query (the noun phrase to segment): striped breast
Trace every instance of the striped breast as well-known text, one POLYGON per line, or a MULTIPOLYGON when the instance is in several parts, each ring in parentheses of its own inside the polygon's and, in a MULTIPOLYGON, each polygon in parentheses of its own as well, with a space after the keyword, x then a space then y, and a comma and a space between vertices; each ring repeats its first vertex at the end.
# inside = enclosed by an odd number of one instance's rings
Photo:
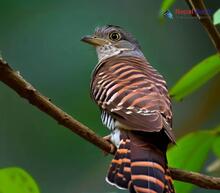
POLYGON ((115 118, 114 118, 108 113, 104 111, 103 110, 101 114, 101 118, 103 125, 105 125, 111 132, 110 139, 113 144, 118 148, 120 143, 120 131, 117 127, 117 122, 115 118))
POLYGON ((163 78, 154 68, 149 65, 145 59, 128 56, 116 56, 107 59, 98 64, 93 73, 91 85, 91 96, 100 107, 103 110, 119 122, 127 129, 151 132, 155 131, 159 131, 163 128, 165 128, 166 132, 171 139, 172 140, 171 124, 172 120, 171 105, 167 90, 166 83, 163 78))
POLYGON ((103 124, 104 125, 111 131, 115 130, 116 125, 116 121, 111 115, 104 111, 102 111, 101 116, 101 120, 103 124))

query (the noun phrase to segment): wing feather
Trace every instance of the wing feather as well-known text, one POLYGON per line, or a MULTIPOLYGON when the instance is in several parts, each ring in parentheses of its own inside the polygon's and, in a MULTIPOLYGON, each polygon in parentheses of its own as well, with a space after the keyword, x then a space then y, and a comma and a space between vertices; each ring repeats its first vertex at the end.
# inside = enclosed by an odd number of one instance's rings
POLYGON ((95 102, 104 110, 110 114, 127 128, 134 130, 138 130, 150 132, 159 131, 165 128, 170 134, 171 130, 172 120, 171 104, 167 89, 165 80, 163 78, 146 60, 133 57, 112 57, 111 59, 107 59, 101 62, 96 68, 93 73, 91 85, 91 95, 95 102))

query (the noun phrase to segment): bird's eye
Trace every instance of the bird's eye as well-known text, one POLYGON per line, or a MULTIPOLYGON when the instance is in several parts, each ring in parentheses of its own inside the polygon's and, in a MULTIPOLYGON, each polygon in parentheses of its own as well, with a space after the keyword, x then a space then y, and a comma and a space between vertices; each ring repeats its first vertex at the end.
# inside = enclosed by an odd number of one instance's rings
POLYGON ((111 34, 110 32, 109 38, 114 41, 117 41, 121 39, 121 34, 116 32, 112 32, 111 34))

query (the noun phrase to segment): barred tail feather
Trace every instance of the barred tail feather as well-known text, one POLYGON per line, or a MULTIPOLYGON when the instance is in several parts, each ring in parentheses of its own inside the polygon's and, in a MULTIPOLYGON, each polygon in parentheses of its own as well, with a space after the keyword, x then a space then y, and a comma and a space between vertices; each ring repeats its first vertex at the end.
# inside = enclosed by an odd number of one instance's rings
POLYGON ((111 163, 107 177, 106 176, 106 181, 112 185, 114 185, 120 189, 126 189, 128 188, 128 184, 130 180, 131 177, 130 172, 131 172, 130 165, 130 140, 128 139, 121 139, 119 147, 116 153, 114 158, 111 163))
POLYGON ((128 135, 122 135, 120 145, 110 166, 108 174, 106 178, 107 182, 121 189, 129 189, 130 193, 175 193, 174 188, 172 183, 172 179, 169 171, 166 164, 166 155, 160 151, 157 147, 151 144, 142 141, 130 134, 128 135))
POLYGON ((174 186, 173 185, 173 181, 171 177, 169 169, 166 170, 165 181, 165 189, 166 191, 164 192, 169 193, 175 193, 174 186))
POLYGON ((132 145, 131 150, 135 153, 131 154, 131 178, 134 189, 136 193, 162 193, 166 192, 165 186, 166 182, 165 175, 166 175, 164 158, 162 157, 163 155, 156 151, 154 146, 154 150, 152 146, 142 147, 137 147, 136 145, 132 145))

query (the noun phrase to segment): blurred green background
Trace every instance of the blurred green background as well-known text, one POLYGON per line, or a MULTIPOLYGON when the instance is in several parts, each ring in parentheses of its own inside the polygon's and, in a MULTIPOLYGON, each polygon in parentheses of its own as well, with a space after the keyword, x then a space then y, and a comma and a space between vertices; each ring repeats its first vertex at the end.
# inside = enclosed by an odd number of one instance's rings
MULTIPOLYGON (((170 20, 166 19, 165 23, 161 24, 158 18, 161 1, 149 0, 140 0, 136 1, 128 0, 117 1, 87 0, 76 1, 72 0, 30 0, 0 0, 0 49, 3 57, 43 94, 51 98, 54 103, 86 125, 93 129, 100 135, 106 135, 107 131, 101 124, 97 107, 90 99, 89 90, 90 75, 97 61, 95 50, 91 47, 80 42, 81 37, 92 33, 95 27, 107 24, 113 24, 122 26, 133 34, 139 41, 146 56, 150 62, 166 79, 170 88, 180 77, 195 64, 216 52, 208 36, 197 19, 176 19, 170 20)), ((105 157, 99 149, 80 138, 68 130, 60 126, 56 122, 22 99, 13 91, 1 83, 0 88, 0 168, 15 166, 22 167, 32 175, 38 183, 42 193, 116 193, 123 192, 105 183, 104 179, 111 156, 105 157)), ((219 84, 216 86, 216 80, 220 77, 216 77, 198 91, 179 103, 173 102, 174 120, 174 127, 176 134, 180 136, 190 131, 198 129, 211 129, 219 123, 220 112, 219 103, 212 103, 215 99, 220 97, 219 84), (214 93, 212 100, 206 94, 210 92, 214 93)), ((220 7, 220 1, 206 1, 207 7, 214 11, 220 7)), ((177 1, 171 10, 189 8, 184 1, 177 1)), ((217 192, 195 188, 194 192, 200 193, 217 192)))

